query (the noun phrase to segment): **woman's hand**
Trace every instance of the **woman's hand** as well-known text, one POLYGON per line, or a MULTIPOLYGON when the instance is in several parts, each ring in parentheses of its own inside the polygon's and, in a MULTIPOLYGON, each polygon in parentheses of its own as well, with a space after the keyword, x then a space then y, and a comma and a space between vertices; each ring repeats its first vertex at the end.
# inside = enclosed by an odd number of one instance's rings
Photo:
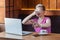
POLYGON ((37 22, 33 22, 33 26, 35 27, 39 27, 40 26, 37 22))

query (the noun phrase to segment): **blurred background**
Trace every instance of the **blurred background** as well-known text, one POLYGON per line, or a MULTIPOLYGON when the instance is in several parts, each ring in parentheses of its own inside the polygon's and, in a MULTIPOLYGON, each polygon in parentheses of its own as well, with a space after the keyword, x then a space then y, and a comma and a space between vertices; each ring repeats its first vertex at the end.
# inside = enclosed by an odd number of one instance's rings
MULTIPOLYGON (((41 4, 42 4, 46 7, 46 11, 45 16, 47 16, 51 18, 51 25, 52 23, 51 28, 52 33, 60 33, 60 0, 0 0, 0 23, 4 24, 4 17, 11 18, 15 18, 22 19, 23 20, 27 15, 31 14, 34 10, 36 5, 40 3, 41 4)), ((23 25, 23 30, 34 31, 32 27, 30 26, 32 25, 23 25)))

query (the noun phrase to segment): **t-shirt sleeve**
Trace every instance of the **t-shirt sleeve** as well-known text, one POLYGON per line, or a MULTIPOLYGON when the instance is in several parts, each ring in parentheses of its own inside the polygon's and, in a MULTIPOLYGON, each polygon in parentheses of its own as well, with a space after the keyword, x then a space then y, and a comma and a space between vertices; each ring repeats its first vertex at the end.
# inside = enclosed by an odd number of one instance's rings
POLYGON ((51 26, 51 22, 50 18, 47 18, 46 21, 46 23, 42 24, 39 25, 42 27, 50 27, 51 26))

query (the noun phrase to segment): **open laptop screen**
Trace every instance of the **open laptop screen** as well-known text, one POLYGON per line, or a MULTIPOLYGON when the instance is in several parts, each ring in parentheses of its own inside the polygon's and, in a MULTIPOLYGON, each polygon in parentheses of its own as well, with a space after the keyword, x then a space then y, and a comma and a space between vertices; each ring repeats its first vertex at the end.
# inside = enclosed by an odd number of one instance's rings
POLYGON ((11 18, 5 18, 5 32, 8 33, 17 34, 22 35, 22 26, 21 19, 17 19, 11 18))

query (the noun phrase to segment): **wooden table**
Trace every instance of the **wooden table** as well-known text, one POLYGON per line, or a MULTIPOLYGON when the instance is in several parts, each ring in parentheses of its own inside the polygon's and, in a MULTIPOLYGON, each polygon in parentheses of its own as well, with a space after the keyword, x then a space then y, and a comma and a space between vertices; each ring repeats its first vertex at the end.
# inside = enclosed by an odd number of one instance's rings
POLYGON ((29 35, 21 36, 16 35, 18 36, 14 36, 10 37, 10 35, 7 36, 5 32, 1 32, 0 35, 0 40, 21 40, 19 39, 23 38, 23 40, 60 40, 60 34, 52 33, 48 35, 44 36, 40 36, 36 37, 33 36, 33 33, 29 35))

